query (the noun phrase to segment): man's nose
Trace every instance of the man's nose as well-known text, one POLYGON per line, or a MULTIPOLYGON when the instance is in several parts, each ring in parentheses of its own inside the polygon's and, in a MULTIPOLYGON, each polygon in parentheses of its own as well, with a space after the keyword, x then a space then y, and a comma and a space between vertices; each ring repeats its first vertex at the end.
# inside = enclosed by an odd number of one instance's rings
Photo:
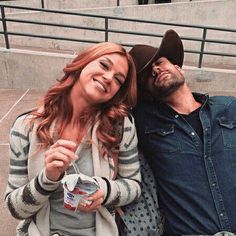
POLYGON ((160 67, 156 65, 155 64, 152 68, 152 76, 155 77, 157 76, 160 71, 160 67))

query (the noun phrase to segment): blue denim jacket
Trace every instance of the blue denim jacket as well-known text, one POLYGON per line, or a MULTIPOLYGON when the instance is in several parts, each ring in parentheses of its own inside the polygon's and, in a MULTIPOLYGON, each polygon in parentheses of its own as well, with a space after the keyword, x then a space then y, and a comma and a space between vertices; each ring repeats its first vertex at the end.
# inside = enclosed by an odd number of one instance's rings
POLYGON ((165 217, 165 232, 169 235, 194 234, 213 234, 219 231, 227 231, 236 232, 236 98, 232 97, 219 96, 210 98, 206 95, 198 94, 194 94, 195 99, 199 101, 203 104, 199 113, 200 119, 203 129, 203 142, 201 139, 183 117, 168 106, 163 103, 147 103, 139 104, 135 111, 136 124, 138 133, 140 149, 148 160, 153 170, 154 175, 157 182, 159 202, 165 217))

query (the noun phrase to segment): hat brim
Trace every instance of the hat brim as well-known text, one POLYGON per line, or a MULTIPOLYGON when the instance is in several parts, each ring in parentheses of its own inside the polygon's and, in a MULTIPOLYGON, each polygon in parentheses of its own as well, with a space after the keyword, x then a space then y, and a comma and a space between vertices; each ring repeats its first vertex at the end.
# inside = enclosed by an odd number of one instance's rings
POLYGON ((138 69, 137 71, 138 76, 139 75, 144 73, 149 67, 155 61, 161 57, 166 57, 172 64, 177 65, 182 68, 184 56, 184 51, 182 42, 178 34, 173 30, 168 30, 163 37, 161 44, 159 48, 156 48, 152 47, 152 48, 157 50, 155 52, 153 49, 153 54, 149 59, 144 65, 143 67, 138 69))

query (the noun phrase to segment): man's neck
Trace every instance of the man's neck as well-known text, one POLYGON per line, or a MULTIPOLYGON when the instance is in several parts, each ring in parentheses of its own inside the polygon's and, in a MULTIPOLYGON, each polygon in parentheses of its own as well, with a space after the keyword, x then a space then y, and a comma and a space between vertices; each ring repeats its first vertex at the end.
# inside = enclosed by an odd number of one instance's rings
POLYGON ((173 109, 180 114, 189 114, 200 107, 201 105, 202 104, 197 101, 196 101, 191 91, 187 85, 185 84, 182 86, 176 91, 165 99, 165 103, 167 104, 173 109))

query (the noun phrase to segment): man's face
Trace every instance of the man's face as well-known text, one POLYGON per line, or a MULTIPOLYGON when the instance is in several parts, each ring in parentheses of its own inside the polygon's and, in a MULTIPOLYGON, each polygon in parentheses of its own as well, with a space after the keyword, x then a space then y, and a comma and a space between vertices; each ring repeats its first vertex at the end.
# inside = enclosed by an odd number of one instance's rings
POLYGON ((175 91, 184 84, 185 80, 184 78, 182 69, 178 66, 177 65, 173 65, 167 58, 163 57, 162 57, 154 61, 150 70, 143 79, 144 84, 145 88, 146 89, 158 100, 164 100, 175 91))

